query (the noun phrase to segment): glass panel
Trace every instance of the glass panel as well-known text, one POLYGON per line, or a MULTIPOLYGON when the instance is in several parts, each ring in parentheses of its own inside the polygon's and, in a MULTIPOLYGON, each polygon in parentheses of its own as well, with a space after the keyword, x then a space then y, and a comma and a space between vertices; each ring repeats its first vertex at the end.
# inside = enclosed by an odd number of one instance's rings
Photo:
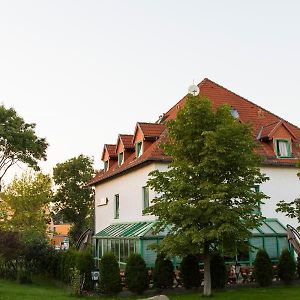
POLYGON ((264 223, 263 222, 259 228, 263 233, 268 234, 275 234, 273 230, 270 228, 264 223))
POLYGON ((118 154, 118 165, 122 165, 123 164, 124 154, 123 152, 122 152, 118 154))
POLYGON ((266 237, 264 238, 265 244, 264 242, 264 247, 266 251, 270 257, 272 260, 272 258, 276 258, 278 257, 277 250, 277 241, 276 237, 266 237))
POLYGON ((283 234, 287 234, 287 232, 285 228, 277 222, 275 221, 271 221, 265 220, 264 222, 268 224, 276 233, 283 234))
POLYGON ((115 253, 115 248, 116 248, 115 244, 115 240, 111 240, 111 252, 114 253, 115 253))
POLYGON ((129 256, 129 240, 124 240, 124 260, 126 261, 129 256))
POLYGON ((142 154, 142 142, 138 142, 136 145, 136 156, 137 158, 141 156, 142 154))
POLYGON ((108 161, 105 161, 104 164, 104 171, 107 171, 108 169, 108 161))
POLYGON ((135 253, 135 240, 129 240, 129 255, 135 253))
POLYGON ((279 237, 278 239, 279 255, 281 254, 282 250, 287 249, 288 249, 288 244, 287 237, 279 237))
POLYGON ((120 261, 119 252, 119 244, 120 246, 119 240, 115 240, 115 252, 114 253, 116 257, 117 261, 120 261))
POLYGON ((250 239, 250 243, 253 247, 250 248, 251 253, 253 257, 253 259, 255 259, 257 252, 259 249, 263 249, 263 238, 259 237, 253 237, 250 239))
POLYGON ((102 255, 106 253, 107 251, 107 240, 105 239, 102 240, 103 242, 102 248, 103 246, 102 251, 102 255))
POLYGON ((124 240, 120 240, 120 261, 123 262, 124 262, 124 240))
POLYGON ((156 244, 156 240, 144 240, 143 243, 143 257, 148 267, 149 266, 153 266, 155 265, 155 261, 157 256, 157 253, 153 250, 148 248, 149 245, 156 244))

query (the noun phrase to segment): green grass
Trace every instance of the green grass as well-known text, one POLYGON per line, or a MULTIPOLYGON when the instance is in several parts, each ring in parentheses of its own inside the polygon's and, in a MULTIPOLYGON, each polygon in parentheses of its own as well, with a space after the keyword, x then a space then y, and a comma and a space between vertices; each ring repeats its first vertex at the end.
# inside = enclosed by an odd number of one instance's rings
MULTIPOLYGON (((77 299, 69 295, 70 291, 64 288, 53 285, 53 283, 37 283, 29 285, 21 285, 15 282, 0 280, 0 300, 48 300, 52 299, 59 300, 66 300, 77 299)), ((213 295, 212 299, 223 300, 296 300, 300 300, 300 285, 298 286, 286 286, 267 288, 252 288, 233 290, 229 290, 222 292, 218 292, 213 295)), ((172 294, 168 295, 171 300, 196 300, 203 299, 200 293, 189 293, 187 294, 182 294, 178 295, 172 294)), ((139 298, 144 298, 149 297, 146 295, 136 297, 111 297, 83 298, 86 299, 99 299, 106 300, 110 299, 121 300, 131 300, 139 298)))

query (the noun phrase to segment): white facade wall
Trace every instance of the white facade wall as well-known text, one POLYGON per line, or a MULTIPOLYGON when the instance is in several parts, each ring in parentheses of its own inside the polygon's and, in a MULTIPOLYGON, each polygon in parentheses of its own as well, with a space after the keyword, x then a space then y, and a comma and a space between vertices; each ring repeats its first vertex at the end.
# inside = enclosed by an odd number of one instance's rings
MULTIPOLYGON (((160 164, 152 163, 145 166, 108 180, 95 187, 95 213, 96 217, 95 224, 95 229, 96 233, 113 223, 133 222, 144 221, 149 221, 156 220, 154 216, 142 214, 143 206, 143 194, 142 187, 147 185, 148 175, 151 171, 158 169, 162 171, 167 168, 167 164, 160 164), (114 219, 115 210, 114 195, 119 193, 119 219, 114 219), (98 206, 99 200, 107 197, 109 202, 105 205, 98 206)), ((150 190, 149 193, 150 205, 152 200, 154 197, 154 192, 150 190)))
MULTIPOLYGON (((155 217, 150 215, 142 215, 143 201, 142 187, 145 186, 150 172, 156 169, 163 171, 167 170, 167 164, 159 163, 152 163, 150 164, 117 177, 108 180, 95 187, 95 212, 96 216, 95 225, 96 233, 113 223, 147 221, 155 220, 155 217), (119 219, 114 219, 115 208, 114 203, 114 195, 119 193, 119 200, 120 212, 119 219), (108 202, 106 205, 98 206, 99 200, 108 197, 108 202)), ((296 174, 300 169, 288 167, 262 167, 260 171, 270 177, 270 180, 264 183, 260 186, 260 190, 271 198, 264 201, 265 203, 261 208, 264 216, 270 218, 277 218, 283 225, 290 224, 295 227, 299 226, 296 220, 288 218, 282 213, 275 212, 276 205, 281 199, 289 202, 300 196, 300 182, 296 174)), ((149 197, 151 202, 155 195, 150 189, 149 197)))
POLYGON ((276 205, 280 200, 284 200, 288 202, 294 201, 295 199, 300 197, 300 182, 297 176, 299 169, 290 167, 273 167, 262 167, 261 172, 267 175, 270 179, 266 182, 261 185, 260 190, 270 197, 270 199, 264 200, 265 204, 261 208, 264 216, 270 218, 276 218, 284 225, 289 224, 296 228, 299 225, 296 219, 292 219, 287 217, 282 213, 278 213, 275 211, 276 205))

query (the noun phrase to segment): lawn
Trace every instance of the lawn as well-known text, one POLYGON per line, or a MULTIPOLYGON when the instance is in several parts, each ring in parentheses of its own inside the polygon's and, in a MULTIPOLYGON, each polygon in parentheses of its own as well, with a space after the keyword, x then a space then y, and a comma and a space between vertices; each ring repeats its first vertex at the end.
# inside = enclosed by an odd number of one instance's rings
MULTIPOLYGON (((0 281, 0 300, 48 300, 52 299, 59 300, 76 299, 70 296, 69 291, 63 288, 56 287, 52 284, 44 284, 21 285, 17 283, 1 280, 0 281)), ((215 293, 212 299, 225 300, 280 300, 284 299, 291 300, 300 300, 300 286, 288 286, 286 287, 259 288, 231 290, 215 293)), ((172 294, 168 295, 171 300, 198 300, 200 295, 199 293, 191 293, 187 294, 176 295, 172 294)), ((124 298, 126 297, 100 297, 96 298, 84 298, 87 299, 99 299, 132 300, 138 297, 124 298)), ((148 297, 145 295, 137 298, 141 298, 148 297)))

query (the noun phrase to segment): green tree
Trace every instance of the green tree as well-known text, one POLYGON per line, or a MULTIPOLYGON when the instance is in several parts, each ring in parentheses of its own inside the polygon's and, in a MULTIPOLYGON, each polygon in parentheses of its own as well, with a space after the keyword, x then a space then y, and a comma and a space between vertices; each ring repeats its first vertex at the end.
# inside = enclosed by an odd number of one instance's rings
POLYGON ((285 284, 289 284, 295 279, 296 271, 296 264, 290 253, 288 249, 284 249, 281 254, 279 259, 278 266, 278 275, 281 281, 282 280, 285 284))
POLYGON ((20 178, 15 177, 9 186, 7 186, 1 196, 3 200, 7 205, 9 211, 10 211, 9 215, 4 222, 4 228, 11 230, 20 232, 31 231, 39 232, 45 234, 46 232, 46 228, 49 216, 48 211, 48 206, 52 198, 52 190, 51 192, 52 182, 50 176, 39 173, 23 173, 20 178))
POLYGON ((167 259, 163 253, 159 253, 156 258, 155 265, 153 272, 153 282, 155 287, 158 288, 170 288, 173 286, 174 278, 174 268, 172 263, 168 257, 167 259))
POLYGON ((46 160, 46 150, 48 145, 45 139, 37 137, 35 130, 35 124, 25 122, 22 117, 18 116, 17 112, 12 108, 7 109, 4 105, 0 105, 0 191, 1 189, 1 182, 9 168, 19 162, 24 163, 35 170, 39 170, 38 161, 42 159, 46 160))
POLYGON ((221 105, 213 112, 210 100, 202 96, 195 97, 190 94, 183 109, 179 110, 176 119, 167 122, 168 140, 162 146, 166 154, 172 157, 172 161, 168 170, 163 172, 157 170, 150 173, 148 184, 159 195, 153 200, 153 204, 145 211, 159 217, 156 229, 157 232, 169 226, 170 231, 161 244, 162 251, 172 255, 201 254, 204 262, 204 295, 211 295, 210 264, 211 253, 216 246, 222 247, 223 252, 232 253, 238 244, 246 240, 250 235, 250 229, 258 226, 261 220, 261 214, 253 214, 253 208, 259 206, 263 198, 268 198, 263 193, 254 191, 253 187, 267 180, 260 172, 259 166, 261 159, 255 152, 255 146, 250 125, 242 123, 232 117, 229 106, 221 105))
POLYGON ((272 284, 273 274, 273 266, 269 256, 265 250, 263 249, 259 249, 256 256, 254 263, 254 270, 253 274, 256 281, 260 286, 268 286, 272 284))
POLYGON ((88 156, 81 155, 70 159, 63 163, 60 163, 55 166, 53 170, 53 176, 55 184, 57 188, 54 198, 56 204, 56 208, 63 216, 64 220, 74 224, 70 232, 70 237, 73 242, 77 241, 81 234, 90 226, 93 209, 93 192, 92 188, 87 187, 86 184, 92 177, 94 175, 93 162, 88 156))

